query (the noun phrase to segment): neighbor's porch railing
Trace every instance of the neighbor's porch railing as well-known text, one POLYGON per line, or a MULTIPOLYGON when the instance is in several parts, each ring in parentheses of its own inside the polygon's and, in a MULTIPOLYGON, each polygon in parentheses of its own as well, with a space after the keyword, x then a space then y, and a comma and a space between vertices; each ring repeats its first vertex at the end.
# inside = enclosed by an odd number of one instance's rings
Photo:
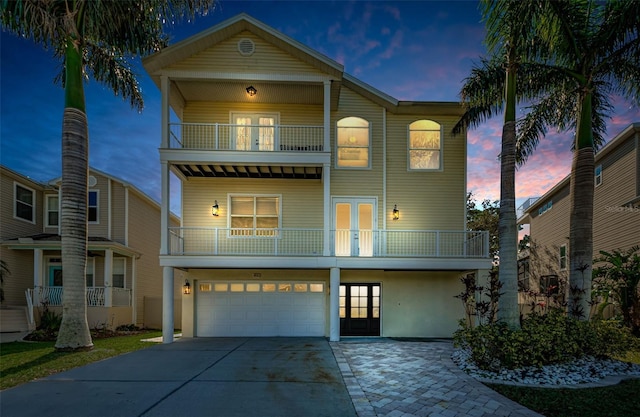
POLYGON ((267 126, 263 125, 248 125, 189 123, 170 123, 169 128, 170 138, 169 147, 173 149, 190 149, 236 151, 285 151, 308 152, 322 152, 324 148, 324 126, 280 125, 267 126))
MULTIPOLYGON (((52 306, 62 306, 63 286, 45 286, 27 290, 27 298, 31 300, 31 305, 38 306, 43 303, 52 306)), ((92 307, 100 307, 105 306, 105 287, 87 287, 86 292, 87 306, 92 307)), ((131 289, 124 288, 112 287, 112 306, 131 306, 131 289)))
MULTIPOLYGON (((329 247, 331 256, 413 257, 437 257, 488 258, 488 231, 430 231, 338 230, 331 232, 329 247)), ((324 248, 323 229, 242 229, 224 228, 174 227, 170 229, 170 255, 251 255, 274 256, 322 256, 324 248)))

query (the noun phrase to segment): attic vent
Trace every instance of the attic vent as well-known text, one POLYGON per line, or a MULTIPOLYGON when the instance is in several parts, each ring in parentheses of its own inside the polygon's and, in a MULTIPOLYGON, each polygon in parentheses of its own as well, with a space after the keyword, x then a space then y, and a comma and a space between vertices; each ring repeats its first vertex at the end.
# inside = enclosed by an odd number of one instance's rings
POLYGON ((248 56, 252 55, 255 51, 255 45, 254 43, 251 39, 245 38, 238 40, 238 50, 240 54, 244 56, 248 56))
POLYGON ((89 180, 88 182, 90 187, 94 187, 97 183, 97 179, 93 176, 89 176, 89 180))

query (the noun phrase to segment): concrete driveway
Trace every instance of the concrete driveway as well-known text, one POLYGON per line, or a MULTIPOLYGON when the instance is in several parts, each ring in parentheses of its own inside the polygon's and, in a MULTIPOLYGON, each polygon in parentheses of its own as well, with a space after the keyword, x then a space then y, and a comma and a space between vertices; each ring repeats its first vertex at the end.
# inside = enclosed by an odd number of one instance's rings
POLYGON ((323 338, 197 338, 177 340, 174 344, 160 345, 101 361, 3 391, 0 395, 0 413, 1 417, 148 416, 225 416, 303 416, 307 417, 332 416, 349 417, 357 415, 328 341, 323 338))

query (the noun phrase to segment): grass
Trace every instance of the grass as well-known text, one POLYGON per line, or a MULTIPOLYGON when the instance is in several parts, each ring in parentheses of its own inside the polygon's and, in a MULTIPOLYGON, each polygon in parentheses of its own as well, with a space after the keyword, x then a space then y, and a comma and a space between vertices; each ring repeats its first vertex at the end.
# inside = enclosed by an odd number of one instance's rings
POLYGON ((142 342, 141 339, 161 336, 161 331, 152 331, 133 335, 94 339, 94 347, 91 351, 71 352, 57 352, 54 347, 55 342, 18 342, 4 343, 0 345, 0 391, 12 387, 37 379, 114 356, 152 346, 151 342, 142 342))
MULTIPOLYGON (((640 378, 624 380, 618 385, 598 388, 570 389, 534 388, 494 384, 487 384, 490 388, 520 404, 547 417, 624 417, 637 416, 640 409, 640 378)), ((640 364, 640 351, 630 351, 626 356, 618 359, 640 364)))

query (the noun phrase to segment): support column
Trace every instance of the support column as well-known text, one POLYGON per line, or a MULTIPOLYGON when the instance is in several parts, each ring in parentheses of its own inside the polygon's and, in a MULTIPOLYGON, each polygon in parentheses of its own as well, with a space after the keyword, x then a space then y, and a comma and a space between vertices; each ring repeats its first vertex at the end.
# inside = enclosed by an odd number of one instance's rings
POLYGON ((332 212, 331 203, 330 180, 330 164, 323 164, 323 208, 324 212, 323 239, 323 256, 331 256, 330 247, 331 249, 331 232, 330 234, 332 212))
POLYGON ((170 222, 170 170, 167 162, 161 160, 161 215, 160 222, 161 232, 160 251, 160 255, 166 255, 170 254, 169 250, 170 246, 168 229, 170 222))
POLYGON ((104 307, 112 307, 113 279, 113 251, 109 249, 105 250, 104 269, 104 307))
POLYGON ((43 283, 44 275, 44 268, 43 249, 34 249, 33 265, 33 269, 34 273, 33 280, 34 289, 33 296, 33 306, 39 306, 40 302, 40 295, 41 287, 45 284, 43 283))
POLYGON ((331 129, 330 122, 330 116, 331 106, 330 108, 331 100, 331 82, 332 81, 328 80, 324 82, 324 93, 323 97, 324 103, 323 115, 324 117, 323 121, 324 131, 324 152, 330 152, 330 133, 331 129))
POLYGON ((173 342, 174 326, 174 301, 173 297, 174 281, 174 271, 172 267, 163 267, 163 298, 162 296, 163 304, 163 322, 162 329, 163 343, 167 344, 173 342))
POLYGON ((330 332, 329 337, 330 341, 340 341, 340 329, 339 306, 339 298, 340 276, 340 268, 330 268, 330 285, 329 289, 330 301, 330 332))

